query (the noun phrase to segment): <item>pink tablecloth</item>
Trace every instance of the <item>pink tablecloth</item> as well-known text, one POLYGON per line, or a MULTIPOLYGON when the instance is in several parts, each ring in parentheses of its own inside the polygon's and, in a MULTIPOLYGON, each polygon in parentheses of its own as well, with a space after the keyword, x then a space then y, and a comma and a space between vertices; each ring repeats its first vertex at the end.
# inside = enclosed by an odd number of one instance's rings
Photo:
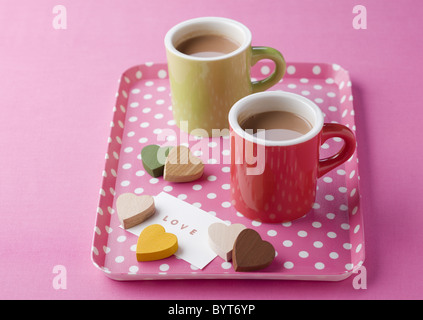
POLYGON ((367 9, 367 29, 355 29, 353 25, 355 1, 311 0, 287 1, 175 1, 156 0, 152 1, 72 1, 61 3, 66 10, 66 20, 58 21, 58 3, 51 1, 3 1, 0 6, 0 148, 0 298, 53 299, 129 299, 242 299, 347 298, 358 299, 423 298, 423 284, 419 275, 423 267, 422 248, 423 175, 417 166, 422 155, 420 125, 423 119, 422 99, 418 96, 422 64, 423 40, 420 34, 423 24, 418 15, 423 5, 415 1, 364 0, 359 3, 367 9), (180 21, 199 16, 223 16, 241 21, 253 31, 253 45, 266 45, 280 49, 288 61, 337 63, 350 71, 352 79, 360 164, 361 188, 366 244, 367 289, 354 290, 352 277, 340 282, 325 282, 222 280, 119 282, 108 279, 93 266, 90 258, 95 216, 117 80, 128 67, 150 61, 165 62, 163 36, 169 28, 180 21), (65 274, 66 282, 58 285, 56 276, 65 274))

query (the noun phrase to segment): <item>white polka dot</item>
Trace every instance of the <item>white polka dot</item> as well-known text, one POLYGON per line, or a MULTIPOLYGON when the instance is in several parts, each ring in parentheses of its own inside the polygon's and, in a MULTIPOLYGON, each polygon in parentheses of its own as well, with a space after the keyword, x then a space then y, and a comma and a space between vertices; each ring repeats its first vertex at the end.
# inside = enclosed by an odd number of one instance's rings
POLYGON ((125 169, 129 169, 133 166, 129 163, 127 163, 121 166, 123 167, 121 168, 125 169))
POLYGON ((329 97, 334 97, 337 95, 333 92, 328 92, 327 95, 329 97))
POLYGON ((146 171, 140 170, 135 173, 137 177, 138 176, 142 176, 146 173, 144 172, 146 171))
POLYGON ((128 180, 123 181, 121 182, 121 186, 125 187, 130 185, 130 181, 128 180))
POLYGON ((308 83, 309 81, 309 79, 305 78, 301 78, 300 81, 302 83, 308 83))
POLYGON ((307 236, 307 232, 303 230, 299 231, 297 232, 299 233, 297 233, 299 237, 306 237, 307 236))
POLYGON ((345 187, 340 187, 338 188, 339 192, 344 193, 348 192, 347 191, 347 188, 345 187))
POLYGON ((291 66, 293 65, 287 67, 287 73, 291 75, 295 73, 296 71, 296 70, 295 66, 291 66))
POLYGON ((142 97, 146 100, 148 100, 152 98, 152 94, 146 94, 142 97))
POLYGON ((153 117, 156 119, 162 119, 164 115, 160 113, 157 114, 153 117))
POLYGON ((226 261, 221 264, 222 269, 229 269, 233 266, 232 265, 230 262, 226 262, 226 261))
POLYGON ((161 105, 164 104, 165 100, 161 99, 158 99, 156 102, 157 105, 161 105))
POLYGON ((345 269, 348 270, 352 270, 353 268, 353 264, 349 263, 345 265, 345 269))
POLYGON ((315 264, 315 268, 318 270, 322 270, 326 267, 325 266, 322 262, 318 262, 315 264))
POLYGON ((341 169, 338 169, 337 172, 338 175, 345 175, 346 174, 345 170, 341 169))
POLYGON ((344 249, 349 250, 353 247, 352 246, 351 243, 344 243, 343 246, 344 249))
POLYGON ((231 189, 230 188, 230 184, 223 184, 222 187, 222 189, 227 190, 231 189))
POLYGON ((117 242, 122 243, 126 241, 127 237, 125 236, 120 236, 117 238, 117 242))
POLYGON ((334 83, 334 79, 332 78, 328 78, 324 81, 328 84, 333 84, 334 83))
POLYGON ((288 84, 288 86, 287 87, 291 89, 295 89, 297 86, 298 85, 292 84, 288 84))
POLYGON ((333 239, 337 237, 337 234, 334 232, 328 232, 327 235, 328 237, 333 239))
POLYGON ((328 219, 333 220, 335 218, 335 214, 333 213, 327 213, 326 216, 328 219))
POLYGON ((333 106, 329 106, 328 109, 328 110, 332 112, 336 112, 337 111, 337 107, 333 106))
POLYGON ((207 198, 212 199, 214 199, 218 196, 214 193, 209 193, 207 196, 207 198))
POLYGON ((222 167, 221 171, 222 169, 222 173, 223 172, 227 173, 230 172, 230 167, 222 167))
POLYGON ((177 196, 180 200, 184 200, 187 199, 187 195, 185 194, 180 194, 177 196))
POLYGON ((287 262, 284 262, 284 268, 288 269, 292 269, 294 266, 293 262, 289 261, 285 261, 287 262))
POLYGON ((301 258, 305 258, 309 257, 309 253, 306 251, 301 251, 300 250, 299 255, 301 258))
POLYGON ((341 204, 339 208, 339 209, 343 211, 347 211, 348 210, 348 206, 344 204, 341 204))
POLYGON ((143 109, 142 112, 145 113, 149 113, 151 110, 151 108, 147 107, 143 109))
POLYGON ((333 201, 334 200, 334 196, 332 195, 325 195, 325 199, 328 201, 333 201))
POLYGON ((325 177, 324 176, 323 181, 327 183, 330 183, 334 180, 330 177, 325 177))
POLYGON ((192 188, 192 189, 197 191, 202 189, 202 186, 199 184, 195 184, 192 188))
POLYGON ((319 222, 316 221, 312 223, 312 226, 315 228, 321 228, 322 226, 323 225, 319 222))
POLYGON ((135 88, 131 90, 131 93, 136 94, 140 93, 141 90, 139 88, 135 88))
POLYGON ((312 70, 315 75, 317 75, 321 73, 321 67, 317 65, 315 66, 314 66, 312 70))
POLYGON ((322 248, 323 247, 323 243, 320 241, 315 241, 313 244, 314 247, 317 248, 322 248))
POLYGON ((324 102, 325 101, 321 98, 316 98, 313 100, 317 103, 319 103, 319 104, 324 102))
POLYGON ((144 189, 140 187, 138 189, 137 187, 134 191, 134 193, 139 194, 143 193, 144 191, 144 189))
POLYGON ((142 75, 142 72, 139 70, 138 70, 135 75, 136 75, 137 80, 138 79, 141 79, 142 75))
POLYGON ((337 71, 340 70, 340 65, 336 64, 332 64, 332 66, 333 70, 337 71))
POLYGON ((289 240, 285 240, 284 242, 283 240, 283 246, 288 247, 292 247, 293 243, 293 242, 289 240))
POLYGON ((131 266, 129 269, 129 273, 134 274, 138 272, 139 271, 139 267, 137 266, 131 266))
POLYGON ((159 179, 155 178, 153 178, 148 181, 152 184, 155 184, 159 182, 159 179))
POLYGON ((261 73, 264 75, 266 75, 270 73, 270 68, 267 66, 262 66, 261 69, 261 73))
POLYGON ((267 235, 272 237, 277 235, 277 231, 275 230, 269 230, 267 233, 267 235))
POLYGON ((218 178, 214 175, 211 175, 207 177, 207 180, 210 181, 216 181, 217 179, 218 178))
POLYGON ((305 96, 306 96, 310 95, 310 91, 306 90, 304 90, 300 93, 305 96))
POLYGON ((221 207, 228 208, 231 206, 231 203, 227 201, 225 203, 224 201, 221 205, 223 206, 221 207))
POLYGON ((333 259, 338 259, 339 258, 339 254, 335 252, 331 252, 329 255, 330 258, 333 259))
POLYGON ((194 206, 198 208, 199 208, 203 205, 199 202, 196 202, 192 204, 194 206))
POLYGON ((173 190, 173 187, 171 186, 165 186, 163 189, 164 191, 169 192, 173 190))
POLYGON ((115 262, 118 263, 122 263, 124 261, 124 257, 122 256, 118 256, 115 258, 115 262))
POLYGON ((154 82, 152 81, 146 81, 145 84, 147 87, 150 87, 154 85, 154 82))
POLYGON ((140 127, 145 128, 147 128, 150 124, 148 122, 144 122, 140 124, 140 127))
POLYGON ((260 221, 254 220, 250 223, 254 226, 257 227, 261 225, 262 223, 260 221))
POLYGON ((161 264, 159 267, 160 271, 161 271, 165 272, 169 270, 170 266, 167 264, 161 264))
POLYGON ((158 71, 158 76, 160 79, 164 79, 167 75, 167 74, 166 70, 162 70, 164 69, 158 71))
POLYGON ((343 223, 342 225, 341 223, 341 228, 344 230, 349 230, 350 229, 350 225, 347 223, 343 223))
POLYGON ((354 234, 358 233, 359 229, 360 229, 360 225, 358 225, 354 228, 353 232, 354 230, 354 234))

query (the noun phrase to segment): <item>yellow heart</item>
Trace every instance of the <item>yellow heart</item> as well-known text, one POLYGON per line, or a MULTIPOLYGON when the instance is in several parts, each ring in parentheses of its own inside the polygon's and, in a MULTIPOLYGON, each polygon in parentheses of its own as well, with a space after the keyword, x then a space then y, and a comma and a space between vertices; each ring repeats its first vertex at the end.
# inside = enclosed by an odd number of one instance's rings
POLYGON ((170 233, 166 233, 164 227, 158 224, 154 224, 145 228, 141 233, 138 239, 136 253, 137 261, 150 261, 163 259, 168 257, 172 255, 177 251, 178 247, 178 241, 176 235, 170 233))

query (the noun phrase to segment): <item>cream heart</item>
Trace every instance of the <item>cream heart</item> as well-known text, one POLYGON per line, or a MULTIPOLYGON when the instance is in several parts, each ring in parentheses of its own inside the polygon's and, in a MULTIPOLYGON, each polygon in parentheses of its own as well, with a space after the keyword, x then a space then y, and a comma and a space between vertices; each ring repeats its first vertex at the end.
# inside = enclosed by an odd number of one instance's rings
POLYGON ((232 261, 232 252, 234 243, 240 232, 246 228, 243 224, 233 224, 228 226, 222 223, 214 223, 209 226, 208 230, 209 240, 209 245, 212 249, 215 252, 222 258, 226 261, 232 261))
POLYGON ((119 219, 123 228, 127 229, 139 224, 147 219, 152 216, 155 212, 155 206, 153 197, 148 195, 137 196, 131 193, 124 193, 119 196, 116 203, 119 219))

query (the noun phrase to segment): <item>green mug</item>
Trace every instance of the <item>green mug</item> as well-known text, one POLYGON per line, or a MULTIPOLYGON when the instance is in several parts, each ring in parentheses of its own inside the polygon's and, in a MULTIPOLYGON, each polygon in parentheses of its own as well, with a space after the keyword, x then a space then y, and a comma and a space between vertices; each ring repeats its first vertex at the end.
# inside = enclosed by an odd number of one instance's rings
POLYGON ((165 37, 165 42, 171 91, 173 116, 177 125, 181 130, 194 135, 210 137, 229 135, 228 112, 235 102, 250 94, 266 90, 278 83, 285 73, 286 69, 286 63, 281 53, 275 49, 268 47, 251 47, 252 38, 250 30, 242 24, 230 19, 218 17, 204 17, 188 20, 178 24, 169 30, 165 37), (180 44, 189 39, 209 35, 215 35, 230 39, 237 44, 237 48, 231 52, 217 56, 207 57, 196 56, 183 53, 177 49, 180 44), (250 68, 262 59, 271 59, 275 64, 275 68, 272 74, 266 78, 258 81, 251 81, 250 68))

